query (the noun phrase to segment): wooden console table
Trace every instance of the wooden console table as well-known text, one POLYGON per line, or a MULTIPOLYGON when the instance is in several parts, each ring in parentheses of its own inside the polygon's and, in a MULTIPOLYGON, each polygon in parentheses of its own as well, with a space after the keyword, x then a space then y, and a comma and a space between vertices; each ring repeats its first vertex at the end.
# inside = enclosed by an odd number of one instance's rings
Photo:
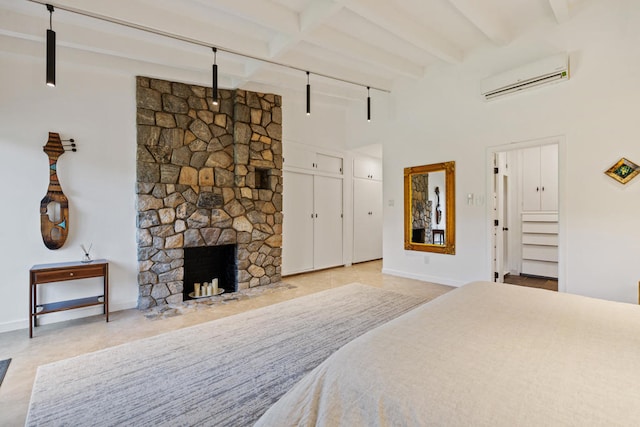
POLYGON ((444 244, 445 242, 445 236, 444 231, 446 230, 440 229, 432 229, 433 239, 433 243, 435 244, 444 244), (437 243, 436 242, 437 239, 437 243))
POLYGON ((103 305, 107 323, 109 321, 108 276, 108 262, 104 258, 87 263, 79 262, 70 262, 34 265, 30 270, 30 314, 29 337, 33 338, 33 327, 37 327, 37 317, 45 314, 85 307, 103 305), (37 286, 49 283, 90 278, 103 277, 103 294, 101 295, 50 303, 37 303, 37 286))

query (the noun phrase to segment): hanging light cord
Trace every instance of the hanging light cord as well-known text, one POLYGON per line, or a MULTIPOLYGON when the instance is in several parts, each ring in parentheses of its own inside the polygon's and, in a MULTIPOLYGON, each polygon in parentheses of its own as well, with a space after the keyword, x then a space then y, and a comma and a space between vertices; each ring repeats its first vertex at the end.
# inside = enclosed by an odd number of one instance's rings
POLYGON ((52 30, 52 15, 54 11, 54 7, 52 5, 48 4, 46 6, 48 11, 50 12, 50 28, 48 29, 52 30))
MULTIPOLYGON (((154 28, 107 16, 84 10, 67 6, 55 5, 59 9, 68 12, 100 20, 165 37, 204 47, 212 48, 211 44, 203 41, 159 30, 154 28)), ((220 51, 246 58, 299 71, 307 72, 307 70, 298 67, 264 58, 239 52, 234 50, 221 47, 217 47, 220 51)), ((389 93, 392 91, 385 89, 376 87, 322 73, 312 72, 312 74, 329 79, 362 87, 367 87, 382 92, 389 93)), ((53 6, 42 0, 27 0, 34 3, 45 5, 53 10, 53 6)))

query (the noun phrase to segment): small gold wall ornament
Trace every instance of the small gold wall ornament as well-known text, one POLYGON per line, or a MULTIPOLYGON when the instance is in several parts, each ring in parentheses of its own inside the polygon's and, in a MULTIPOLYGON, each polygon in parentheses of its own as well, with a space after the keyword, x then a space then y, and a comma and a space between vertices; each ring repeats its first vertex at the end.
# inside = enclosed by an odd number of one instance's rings
POLYGON ((67 238, 69 229, 69 212, 68 199, 64 194, 58 179, 57 170, 57 159, 68 150, 64 147, 68 147, 72 151, 76 151, 74 140, 70 139, 71 144, 63 145, 58 133, 49 132, 49 138, 43 149, 49 158, 49 184, 47 192, 40 204, 41 234, 46 247, 53 250, 61 248, 64 244, 67 238))
POLYGON ((621 159, 604 173, 619 182, 623 184, 627 183, 637 176, 640 172, 640 166, 629 160, 625 158, 621 158, 621 159))

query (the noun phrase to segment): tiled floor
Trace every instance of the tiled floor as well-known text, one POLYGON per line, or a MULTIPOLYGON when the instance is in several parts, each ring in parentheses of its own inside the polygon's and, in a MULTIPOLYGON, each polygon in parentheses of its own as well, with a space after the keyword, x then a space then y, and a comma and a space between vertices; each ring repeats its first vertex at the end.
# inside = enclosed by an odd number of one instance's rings
POLYGON ((538 288, 554 291, 558 291, 558 283, 557 279, 553 279, 545 278, 522 276, 514 275, 506 275, 503 282, 507 283, 522 286, 538 288))
POLYGON ((96 316, 37 327, 34 339, 29 339, 27 329, 0 334, 0 360, 8 358, 13 359, 0 390, 0 426, 18 426, 24 423, 37 366, 82 354, 212 320, 354 282, 358 282, 406 294, 417 295, 434 298, 448 291, 451 287, 381 274, 381 260, 357 265, 286 277, 283 281, 296 287, 292 289, 281 288, 254 298, 230 302, 226 304, 209 306, 174 317, 151 320, 147 319, 142 312, 134 309, 110 313, 110 322, 106 323, 103 316, 96 316))

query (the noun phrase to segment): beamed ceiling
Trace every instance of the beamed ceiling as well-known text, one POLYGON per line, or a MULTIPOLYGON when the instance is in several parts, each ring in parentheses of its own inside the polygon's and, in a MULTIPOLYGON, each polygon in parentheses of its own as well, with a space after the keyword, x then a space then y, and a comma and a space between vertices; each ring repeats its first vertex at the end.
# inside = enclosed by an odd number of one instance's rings
MULTIPOLYGON (((67 8, 77 9, 156 29, 255 57, 286 64, 310 71, 314 91, 328 97, 348 99, 362 98, 365 89, 312 75, 320 73, 390 91, 398 79, 422 79, 431 67, 461 64, 471 54, 486 48, 507 46, 520 34, 540 25, 560 25, 572 18, 588 0, 180 0, 57 0, 48 2, 59 7, 53 17, 61 58, 84 51, 100 53, 161 66, 187 70, 207 75, 214 56, 210 49, 73 14, 60 9, 67 8)), ((218 52, 221 87, 258 90, 264 87, 274 90, 304 88, 307 76, 302 72, 223 52, 218 52)), ((4 39, 21 39, 22 43, 43 44, 49 17, 45 6, 26 0, 0 0, 0 36, 4 39)), ((33 55, 40 55, 43 51, 32 47, 33 55)))

